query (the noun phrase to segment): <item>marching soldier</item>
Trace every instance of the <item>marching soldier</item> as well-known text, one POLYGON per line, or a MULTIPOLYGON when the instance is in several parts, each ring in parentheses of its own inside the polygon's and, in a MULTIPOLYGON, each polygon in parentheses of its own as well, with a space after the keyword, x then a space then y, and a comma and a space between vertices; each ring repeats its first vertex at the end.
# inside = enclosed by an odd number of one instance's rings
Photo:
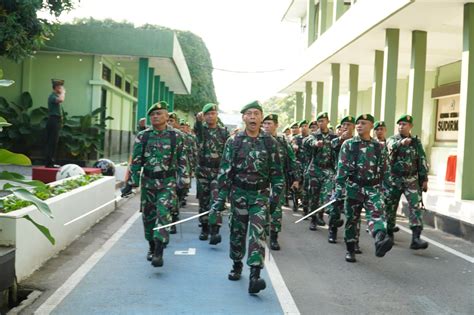
MULTIPOLYGON (((331 145, 334 151, 334 159, 335 171, 337 171, 337 165, 342 144, 347 140, 353 137, 353 134, 355 126, 355 118, 350 115, 343 118, 338 126, 340 131, 340 135, 332 140, 331 145)), ((337 200, 329 209, 329 218, 328 243, 336 243, 337 239, 337 229, 342 226, 344 222, 341 218, 341 213, 344 209, 344 200, 337 200)), ((357 237, 357 241, 355 243, 355 253, 361 253, 358 242, 359 237, 357 237)), ((338 130, 337 126, 335 130, 338 130)))
POLYGON ((355 244, 357 240, 357 228, 362 208, 366 210, 368 221, 369 231, 375 239, 375 255, 382 258, 393 246, 393 240, 386 235, 386 230, 383 210, 384 206, 381 191, 381 182, 386 169, 386 158, 385 153, 378 141, 370 137, 370 132, 373 126, 374 120, 373 116, 369 114, 359 115, 356 122, 357 135, 343 143, 341 149, 336 178, 336 188, 333 198, 340 199, 345 194, 344 207, 346 220, 344 237, 346 244, 347 252, 345 258, 346 262, 355 262, 355 244))
MULTIPOLYGON (((196 172, 197 184, 197 195, 199 202, 199 214, 210 210, 211 201, 217 198, 218 191, 217 178, 220 164, 225 144, 229 136, 228 129, 218 124, 218 113, 216 104, 209 103, 204 106, 201 112, 196 115, 196 121, 194 129, 197 139, 199 151, 198 158, 198 164, 196 172)), ((207 240, 209 234, 208 215, 200 216, 201 232, 199 236, 199 240, 207 240)), ((221 217, 219 217, 219 224, 221 224, 221 217)))
MULTIPOLYGON (((193 177, 196 166, 197 160, 197 155, 198 153, 196 140, 195 136, 191 132, 189 123, 182 118, 180 121, 180 131, 184 134, 185 138, 185 145, 187 153, 188 162, 189 162, 190 169, 189 174, 190 172, 191 183, 193 177)), ((178 195, 178 204, 183 207, 186 205, 186 198, 188 195, 191 184, 187 189, 183 190, 181 195, 178 195)))
POLYGON ((299 130, 298 122, 297 121, 293 122, 290 126, 291 132, 291 138, 293 139, 296 135, 300 134, 300 128, 299 130))
POLYGON ((154 228, 171 223, 173 210, 177 201, 176 188, 186 188, 189 184, 189 177, 183 136, 173 128, 167 125, 168 119, 168 104, 163 101, 153 104, 148 111, 152 127, 138 133, 135 140, 130 168, 130 177, 125 187, 122 191, 122 196, 127 196, 133 188, 141 184, 141 209, 144 227, 145 237, 149 244, 147 258, 155 268, 163 266, 163 248, 169 241, 169 235, 167 229, 154 230, 154 228))
POLYGON ((409 115, 402 115, 397 121, 399 134, 390 137, 387 141, 387 147, 389 155, 390 165, 390 176, 387 176, 384 183, 386 196, 385 201, 387 205, 386 209, 387 215, 387 228, 389 236, 393 238, 393 234, 396 222, 396 213, 401 195, 404 194, 409 204, 409 221, 412 232, 412 240, 410 248, 415 250, 428 248, 428 243, 420 239, 420 237, 423 227, 421 203, 422 203, 422 191, 426 192, 428 188, 428 167, 424 150, 421 143, 417 137, 413 138, 411 135, 411 130, 413 126, 413 117, 409 115))
MULTIPOLYGON (((228 276, 229 280, 235 281, 240 279, 243 266, 241 260, 245 257, 247 229, 249 237, 249 250, 247 263, 250 267, 249 293, 254 294, 266 288, 265 281, 260 278, 260 272, 264 265, 265 247, 265 233, 268 217, 277 207, 283 187, 283 179, 281 163, 279 157, 277 141, 270 135, 260 130, 263 115, 263 111, 259 102, 255 101, 241 108, 242 118, 245 124, 245 130, 228 139, 225 146, 218 177, 219 194, 217 199, 213 202, 209 219, 211 226, 217 224, 217 212, 223 210, 225 201, 228 195, 231 194, 230 237, 230 257, 233 261, 233 267, 228 276)), ((211 230, 211 239, 220 237, 220 235, 214 235, 211 230)))
MULTIPOLYGON (((317 121, 319 129, 317 132, 312 134, 304 140, 303 145, 310 161, 305 173, 305 178, 308 189, 307 195, 309 200, 310 211, 315 211, 319 206, 328 202, 333 188, 333 183, 335 172, 335 157, 331 142, 336 136, 330 132, 328 128, 329 120, 327 112, 323 112, 317 115, 317 121)), ((323 210, 316 214, 312 215, 309 230, 316 230, 317 225, 325 225, 323 218, 323 210)))
POLYGON ((316 119, 315 121, 311 121, 309 125, 310 133, 314 133, 317 132, 318 128, 318 125, 316 119))
POLYGON ((342 126, 341 124, 337 124, 336 127, 336 135, 339 137, 342 135, 343 131, 341 128, 342 126))
MULTIPOLYGON (((298 128, 299 126, 301 132, 292 138, 292 143, 293 147, 299 167, 300 174, 304 174, 309 162, 308 156, 305 150, 303 143, 304 139, 308 137, 309 131, 307 120, 303 120, 298 123, 298 128)), ((301 200, 303 208, 304 214, 308 214, 308 178, 304 176, 302 188, 301 186, 298 195, 301 200)), ((296 210, 299 207, 294 206, 296 210)))
POLYGON ((280 250, 280 246, 278 242, 278 233, 281 232, 282 212, 282 203, 284 202, 286 194, 286 190, 293 189, 298 189, 299 184, 298 181, 300 177, 297 166, 295 154, 291 146, 287 141, 285 136, 282 134, 277 134, 278 122, 278 115, 274 114, 268 114, 263 120, 263 127, 264 131, 273 136, 277 141, 279 145, 279 153, 281 165, 283 166, 283 172, 285 179, 285 186, 280 197, 280 201, 275 210, 271 215, 270 244, 270 248, 273 250, 280 250))
POLYGON ((374 125, 374 135, 377 141, 385 146, 386 142, 386 131, 387 133, 386 125, 384 121, 376 121, 374 125))
POLYGON ((291 141, 291 130, 288 124, 283 130, 283 133, 288 143, 289 142, 291 141))

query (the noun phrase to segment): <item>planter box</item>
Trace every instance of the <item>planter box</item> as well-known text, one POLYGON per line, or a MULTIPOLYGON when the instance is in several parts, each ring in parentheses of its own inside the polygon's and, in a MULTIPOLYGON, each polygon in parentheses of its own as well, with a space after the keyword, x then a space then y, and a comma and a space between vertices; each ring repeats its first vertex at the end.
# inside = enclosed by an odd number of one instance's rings
MULTIPOLYGON (((0 214, 0 246, 16 246, 16 273, 18 282, 27 277, 42 265, 46 261, 68 246, 73 241, 91 227, 98 221, 115 209, 115 177, 105 177, 87 185, 47 200, 49 206, 55 218, 51 219, 42 214, 33 206, 28 207, 5 214, 0 214), (28 214, 38 223, 47 226, 57 243, 53 246, 36 228, 31 222, 19 218, 28 214), (65 226, 65 224, 92 211, 92 213, 80 219, 65 226)), ((63 181, 59 181, 52 184, 58 184, 63 181)))
POLYGON ((14 284, 15 276, 15 248, 11 247, 0 247, 0 292, 9 288, 14 284))

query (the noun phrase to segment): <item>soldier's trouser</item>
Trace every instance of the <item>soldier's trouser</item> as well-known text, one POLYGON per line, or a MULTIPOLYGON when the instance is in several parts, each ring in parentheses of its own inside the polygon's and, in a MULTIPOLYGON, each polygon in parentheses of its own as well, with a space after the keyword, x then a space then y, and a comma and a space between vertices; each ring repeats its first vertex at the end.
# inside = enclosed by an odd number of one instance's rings
POLYGON ((285 201, 286 192, 287 188, 285 186, 280 196, 280 199, 278 204, 274 212, 270 215, 271 217, 271 231, 279 233, 280 231, 281 233, 282 213, 282 207, 285 201))
MULTIPOLYGON (((309 191, 309 204, 310 212, 315 210, 319 207, 328 202, 329 202, 334 185, 334 171, 331 169, 322 169, 314 176, 306 175, 308 181, 309 191)), ((323 211, 329 211, 327 208, 323 211)))
MULTIPOLYGON (((196 173, 199 208, 199 214, 210 210, 211 202, 217 198, 218 194, 218 185, 217 181, 218 169, 200 168, 196 173)), ((208 215, 204 215, 199 218, 200 223, 208 223, 208 215)), ((222 225, 222 218, 220 210, 217 214, 217 224, 222 225)))
POLYGON ((421 203, 420 189, 417 176, 412 176, 408 177, 395 178, 393 184, 385 186, 385 198, 387 222, 387 230, 392 231, 396 223, 396 215, 401 195, 404 194, 409 204, 409 222, 410 228, 417 226, 423 227, 421 203))
POLYGON ((177 197, 174 188, 165 188, 157 190, 151 189, 147 189, 141 188, 141 201, 142 221, 143 219, 145 237, 148 242, 157 239, 164 243, 169 243, 169 235, 168 230, 169 228, 157 230, 152 230, 156 227, 165 225, 171 223, 172 219, 171 211, 174 209, 177 197))
POLYGON ((246 253, 247 231, 248 235, 249 251, 246 265, 264 267, 265 251, 266 229, 268 225, 267 222, 267 207, 269 199, 269 190, 251 191, 233 187, 231 194, 231 212, 229 221, 230 233, 230 258, 235 261, 244 259, 246 253))
POLYGON ((356 242, 358 238, 358 226, 360 219, 360 214, 363 207, 368 215, 368 227, 371 235, 375 235, 379 231, 386 231, 384 214, 383 213, 384 206, 382 198, 380 194, 372 194, 370 195, 365 195, 365 199, 362 201, 350 198, 346 198, 344 202, 344 207, 346 219, 344 238, 346 243, 352 242, 356 242))
POLYGON ((336 226, 337 222, 341 219, 341 214, 344 210, 344 200, 338 200, 328 208, 329 224, 330 227, 336 226))

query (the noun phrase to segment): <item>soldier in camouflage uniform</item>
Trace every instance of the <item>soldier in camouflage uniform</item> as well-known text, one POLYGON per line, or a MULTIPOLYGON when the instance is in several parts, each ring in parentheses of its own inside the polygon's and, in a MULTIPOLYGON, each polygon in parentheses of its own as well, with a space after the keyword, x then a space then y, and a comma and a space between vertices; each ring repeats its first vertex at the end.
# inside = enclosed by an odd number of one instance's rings
POLYGON ((312 120, 309 124, 310 133, 314 133, 318 131, 319 127, 318 128, 317 120, 313 121, 312 120))
MULTIPOLYGON (((185 147, 187 151, 187 157, 189 164, 191 182, 193 177, 195 168, 196 168, 198 150, 197 149, 197 144, 195 136, 191 132, 189 123, 182 118, 180 121, 180 131, 184 134, 185 138, 185 147)), ((186 206, 186 198, 188 195, 191 184, 187 189, 183 190, 181 195, 178 195, 178 204, 183 207, 186 206)))
POLYGON ((337 124, 336 127, 336 133, 335 131, 336 136, 340 137, 342 135, 343 131, 341 128, 342 126, 341 124, 337 124))
POLYGON ((386 145, 388 150, 390 165, 390 175, 386 177, 384 184, 386 197, 385 197, 387 217, 387 230, 392 239, 396 221, 396 213, 401 195, 404 194, 409 204, 409 221, 412 232, 412 241, 410 247, 412 249, 427 249, 428 243, 420 239, 420 237, 423 227, 421 204, 422 200, 421 196, 423 191, 427 191, 428 183, 428 167, 424 150, 421 143, 417 137, 413 138, 410 133, 413 126, 413 117, 409 115, 403 115, 397 121, 399 133, 389 138, 386 145))
POLYGON ((384 121, 376 121, 374 125, 374 135, 376 140, 384 146, 385 146, 386 142, 386 131, 387 133, 386 125, 384 121))
POLYGON ((163 247, 169 240, 169 235, 167 229, 154 230, 154 228, 171 223, 172 217, 171 213, 175 207, 177 202, 176 188, 186 188, 189 184, 189 176, 184 145, 183 135, 167 125, 168 117, 168 104, 162 101, 153 105, 148 111, 151 121, 152 127, 138 133, 135 140, 130 168, 130 176, 126 186, 123 191, 123 195, 130 193, 132 187, 137 187, 141 182, 141 209, 143 220, 145 236, 150 246, 147 258, 154 267, 161 267, 163 263, 163 247), (143 167, 143 172, 140 176, 143 167))
POLYGON ((291 130, 288 124, 283 130, 283 133, 287 141, 287 142, 291 142, 291 130))
MULTIPOLYGON (((230 233, 230 257, 234 263, 228 278, 234 281, 240 279, 243 266, 241 260, 245 257, 246 247, 246 236, 248 231, 249 250, 247 263, 250 267, 249 293, 253 294, 265 289, 266 285, 264 280, 260 278, 260 272, 264 265, 266 229, 268 225, 268 217, 277 207, 283 187, 283 177, 277 142, 273 137, 260 129, 263 116, 263 111, 259 102, 255 101, 243 107, 241 111, 243 120, 245 124, 245 130, 228 139, 225 146, 218 177, 219 194, 217 199, 213 202, 208 220, 211 225, 216 224, 217 211, 223 211, 226 198, 230 194, 231 198, 230 233)), ((211 227, 211 240, 218 235, 213 235, 211 227)))
MULTIPOLYGON (((309 130, 307 120, 303 120, 298 123, 298 127, 300 128, 300 133, 292 138, 292 145, 295 152, 296 157, 299 167, 300 174, 304 174, 308 166, 309 160, 308 156, 305 150, 303 143, 304 139, 309 136, 309 130)), ((309 206, 308 197, 309 182, 307 176, 303 176, 303 184, 298 193, 298 198, 301 199, 301 203, 303 208, 304 214, 308 213, 309 206)))
POLYGON ((346 221, 344 238, 346 243, 347 251, 345 258, 347 262, 355 262, 355 243, 357 239, 357 228, 362 208, 368 213, 368 224, 371 235, 375 237, 375 253, 377 257, 383 257, 393 246, 393 240, 386 235, 386 229, 384 217, 384 204, 382 196, 381 185, 386 168, 386 159, 385 152, 377 141, 369 136, 374 122, 373 116, 369 114, 359 115, 355 122, 358 135, 345 141, 342 145, 340 153, 336 178, 336 185, 334 199, 340 199, 345 194, 344 206, 346 221))
MULTIPOLYGON (((218 190, 217 179, 220 162, 226 141, 229 137, 229 133, 227 129, 217 123, 218 117, 217 105, 210 103, 203 106, 201 113, 196 114, 196 122, 194 126, 194 130, 198 141, 199 154, 198 159, 198 166, 196 171, 197 185, 197 195, 199 202, 199 213, 210 211, 211 201, 217 199, 218 190)), ((207 240, 209 234, 208 215, 200 216, 201 229, 200 240, 207 240)), ((218 219, 219 226, 222 221, 220 214, 218 219)))
POLYGON ((278 115, 274 114, 268 114, 263 120, 263 128, 265 132, 272 135, 277 141, 279 145, 279 152, 281 165, 283 166, 283 172, 285 179, 285 186, 280 197, 280 201, 275 210, 271 215, 270 244, 270 248, 273 250, 280 250, 280 246, 278 242, 278 233, 281 232, 282 214, 282 205, 285 199, 286 194, 286 190, 293 189, 298 189, 300 176, 296 161, 295 154, 292 147, 288 142, 283 134, 277 134, 278 122, 278 115))
MULTIPOLYGON (((334 153, 334 159, 335 171, 337 171, 337 164, 339 159, 339 155, 342 144, 347 140, 353 137, 353 134, 355 126, 355 119, 352 115, 348 115, 342 119, 339 125, 340 135, 332 140, 331 145, 333 149, 334 153)), ((329 217, 328 242, 331 243, 336 243, 337 239, 337 229, 343 225, 343 221, 341 218, 341 213, 344 209, 344 200, 337 200, 333 205, 328 208, 329 212, 328 213, 329 217)), ((357 235, 355 245, 355 253, 361 254, 358 242, 359 238, 359 228, 357 228, 357 235)), ((337 126, 335 130, 338 130, 337 126)))
MULTIPOLYGON (((305 184, 308 188, 307 194, 309 201, 309 205, 310 211, 314 211, 320 206, 328 202, 333 188, 333 182, 335 171, 335 154, 330 141, 337 137, 329 131, 328 126, 329 120, 327 112, 323 112, 317 115, 317 121, 319 129, 316 133, 313 133, 306 138, 303 143, 304 149, 310 161, 304 173, 305 179, 305 184)), ((317 225, 325 225, 323 218, 324 211, 320 211, 312 216, 309 228, 311 230, 316 230, 317 225)))
POLYGON ((299 134, 300 134, 300 128, 299 130, 298 123, 300 122, 294 122, 290 125, 291 135, 291 140, 296 136, 299 134))

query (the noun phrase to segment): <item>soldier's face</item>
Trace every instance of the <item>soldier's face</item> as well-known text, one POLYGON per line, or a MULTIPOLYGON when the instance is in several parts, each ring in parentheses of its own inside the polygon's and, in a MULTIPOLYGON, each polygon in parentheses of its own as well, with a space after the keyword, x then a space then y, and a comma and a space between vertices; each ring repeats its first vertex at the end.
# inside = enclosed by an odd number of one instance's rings
POLYGON ((398 123, 398 130, 400 134, 404 136, 408 136, 409 135, 412 128, 413 127, 411 123, 409 123, 401 121, 401 122, 398 123))
POLYGON ((309 129, 307 124, 303 124, 300 128, 300 130, 303 135, 307 135, 309 133, 309 129))
POLYGON ((310 128, 313 133, 317 131, 318 129, 318 125, 314 123, 313 123, 310 128))
POLYGON ((355 126, 353 123, 345 122, 344 122, 341 127, 340 130, 342 130, 342 132, 348 131, 352 134, 354 130, 355 126))
POLYGON ((169 116, 167 111, 165 110, 155 110, 150 113, 150 120, 153 127, 161 127, 167 124, 169 116))
POLYGON ((340 127, 336 129, 336 134, 337 136, 341 136, 343 132, 342 127, 340 127))
POLYGON ((320 118, 317 122, 319 129, 320 129, 324 131, 326 131, 328 128, 327 127, 329 123, 329 120, 326 118, 320 118))
POLYGON ((369 136, 370 134, 370 132, 373 126, 373 123, 370 121, 361 119, 357 122, 356 126, 357 134, 358 132, 359 136, 369 136))
POLYGON ((378 139, 384 139, 385 137, 386 132, 386 128, 384 127, 379 127, 374 130, 375 134, 378 139))
POLYGON ((168 125, 176 129, 179 129, 180 127, 176 120, 176 119, 173 118, 169 118, 168 121, 168 125))
POLYGON ((248 109, 243 115, 243 120, 245 124, 247 129, 250 131, 258 131, 260 128, 263 114, 260 110, 251 108, 253 109, 248 109))
POLYGON ((284 134, 288 136, 291 135, 291 131, 292 130, 288 129, 286 130, 285 130, 284 134))
POLYGON ((183 132, 186 132, 186 127, 184 125, 180 125, 179 129, 183 132))
POLYGON ((218 114, 218 112, 216 111, 210 111, 205 114, 204 115, 206 123, 210 125, 214 125, 217 124, 218 114))
POLYGON ((277 128, 277 124, 274 123, 276 122, 269 120, 267 120, 263 122, 263 127, 264 131, 271 134, 275 133, 275 132, 277 128))
POLYGON ((299 129, 296 125, 296 127, 292 127, 291 130, 292 135, 298 135, 299 133, 299 129))

